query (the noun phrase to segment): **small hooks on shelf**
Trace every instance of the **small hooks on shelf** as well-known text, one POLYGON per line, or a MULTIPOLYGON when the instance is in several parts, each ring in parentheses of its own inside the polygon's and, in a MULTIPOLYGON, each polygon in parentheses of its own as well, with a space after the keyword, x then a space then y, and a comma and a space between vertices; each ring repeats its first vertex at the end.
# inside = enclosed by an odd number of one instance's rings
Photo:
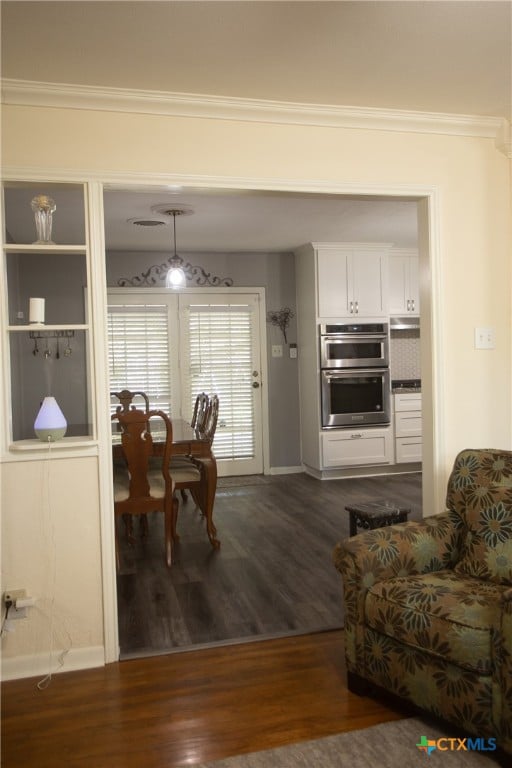
POLYGON ((38 340, 46 340, 46 345, 43 354, 44 359, 48 359, 52 357, 52 352, 49 346, 49 339, 57 339, 56 346, 55 357, 58 361, 62 356, 69 357, 72 353, 71 340, 75 335, 75 330, 55 330, 51 331, 41 330, 29 332, 29 338, 34 341, 34 347, 31 354, 38 357, 39 351, 38 340), (67 344, 61 356, 60 349, 60 339, 67 339, 67 344))

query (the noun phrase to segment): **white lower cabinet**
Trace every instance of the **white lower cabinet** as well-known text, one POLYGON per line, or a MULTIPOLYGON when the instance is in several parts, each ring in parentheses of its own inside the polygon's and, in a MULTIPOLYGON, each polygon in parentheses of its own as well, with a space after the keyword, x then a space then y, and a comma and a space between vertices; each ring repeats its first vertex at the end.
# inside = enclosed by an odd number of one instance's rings
POLYGON ((395 459, 396 464, 404 463, 421 462, 422 458, 422 412, 421 393, 405 393, 394 395, 395 459))
POLYGON ((392 430, 388 427, 382 428, 369 428, 353 430, 345 429, 322 433, 322 463, 324 469, 351 467, 369 465, 388 464, 393 462, 393 447, 392 430))
POLYGON ((404 463, 421 462, 422 458, 422 437, 395 438, 396 462, 397 464, 404 463))

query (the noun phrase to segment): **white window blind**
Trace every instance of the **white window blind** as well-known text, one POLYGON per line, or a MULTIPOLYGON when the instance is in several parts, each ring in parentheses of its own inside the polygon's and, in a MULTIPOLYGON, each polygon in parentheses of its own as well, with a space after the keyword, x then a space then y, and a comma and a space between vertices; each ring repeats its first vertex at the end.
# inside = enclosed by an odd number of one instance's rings
POLYGON ((164 410, 168 414, 172 414, 170 386, 169 335, 168 305, 146 304, 119 305, 108 306, 109 363, 111 392, 126 389, 145 392, 148 396, 151 408, 164 410))
POLYGON ((219 415, 214 444, 214 452, 217 459, 252 458, 255 452, 253 400, 252 323, 252 307, 245 305, 191 305, 182 313, 182 327, 185 343, 188 348, 189 365, 184 369, 184 391, 191 407, 198 392, 217 393, 219 400, 219 415))

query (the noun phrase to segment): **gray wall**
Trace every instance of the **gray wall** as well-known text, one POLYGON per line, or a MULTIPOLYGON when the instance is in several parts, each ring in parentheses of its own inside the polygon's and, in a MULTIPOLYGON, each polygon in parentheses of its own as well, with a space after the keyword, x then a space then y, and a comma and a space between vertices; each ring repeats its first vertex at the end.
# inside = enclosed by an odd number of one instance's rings
MULTIPOLYGON (((297 359, 291 359, 280 329, 267 324, 268 376, 270 467, 294 467, 300 465, 300 444, 297 359), (271 358, 272 344, 283 344, 283 358, 271 358)), ((277 310, 289 306, 296 314, 294 254, 290 253, 181 253, 182 258, 194 265, 199 265, 214 276, 233 279, 233 287, 265 287, 267 310, 277 310)), ((155 265, 159 265, 166 261, 168 253, 108 252, 107 257, 107 285, 116 288, 121 277, 130 279, 155 265)), ((287 332, 288 342, 296 342, 296 319, 294 316, 287 332)))

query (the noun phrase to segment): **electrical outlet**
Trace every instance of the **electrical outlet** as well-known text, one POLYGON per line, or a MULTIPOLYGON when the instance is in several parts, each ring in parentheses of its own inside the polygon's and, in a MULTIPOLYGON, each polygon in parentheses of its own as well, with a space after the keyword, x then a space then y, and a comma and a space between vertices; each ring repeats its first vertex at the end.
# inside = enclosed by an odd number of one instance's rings
POLYGON ((17 590, 7 590, 4 594, 4 604, 10 603, 10 607, 8 613, 8 620, 13 620, 25 618, 27 617, 27 608, 32 606, 35 602, 35 598, 27 596, 26 590, 22 589, 17 590))
POLYGON ((17 599, 22 599, 26 597, 26 590, 22 589, 16 590, 7 590, 4 594, 4 599, 5 603, 10 602, 15 606, 17 599))
POLYGON ((274 345, 272 345, 272 357, 282 357, 283 355, 283 349, 282 345, 278 344, 274 345))

